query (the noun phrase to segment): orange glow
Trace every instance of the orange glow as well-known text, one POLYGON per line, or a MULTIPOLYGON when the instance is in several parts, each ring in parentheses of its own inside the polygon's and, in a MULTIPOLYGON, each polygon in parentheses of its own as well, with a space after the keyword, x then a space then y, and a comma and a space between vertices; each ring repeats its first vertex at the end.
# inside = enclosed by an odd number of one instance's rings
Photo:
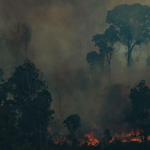
POLYGON ((92 132, 88 134, 85 134, 84 137, 85 141, 82 142, 81 145, 85 144, 86 142, 89 147, 90 145, 93 146, 97 146, 99 142, 94 136, 94 133, 92 132))
MULTIPOLYGON (((140 130, 138 129, 133 129, 135 130, 132 129, 130 133, 122 133, 121 135, 115 134, 115 136, 113 136, 109 143, 112 143, 115 139, 119 140, 119 141, 124 143, 129 142, 127 143, 132 142, 137 142, 141 143, 144 138, 143 136, 140 136, 140 130)), ((96 138, 94 136, 94 132, 90 132, 89 134, 85 134, 84 136, 84 140, 80 142, 80 146, 86 143, 89 146, 96 146, 101 142, 96 138)), ((61 145, 66 141, 68 143, 70 142, 68 141, 67 141, 66 137, 62 136, 60 136, 54 139, 53 137, 53 139, 54 143, 57 144, 61 145)), ((148 140, 150 141, 150 136, 148 136, 148 140)))
POLYGON ((66 137, 60 136, 56 138, 53 138, 54 143, 58 145, 58 144, 61 145, 66 141, 66 137))
POLYGON ((58 114, 56 118, 57 118, 58 121, 60 118, 58 114))
MULTIPOLYGON (((111 141, 110 142, 110 143, 114 141, 116 139, 118 139, 122 142, 132 142, 132 141, 141 143, 142 141, 140 134, 140 133, 139 129, 135 129, 137 130, 131 130, 131 132, 126 134, 122 133, 124 134, 119 135, 115 135, 115 137, 113 137, 111 141)), ((147 138, 150 139, 150 136, 147 138)), ((143 136, 142 138, 144 138, 143 136)))

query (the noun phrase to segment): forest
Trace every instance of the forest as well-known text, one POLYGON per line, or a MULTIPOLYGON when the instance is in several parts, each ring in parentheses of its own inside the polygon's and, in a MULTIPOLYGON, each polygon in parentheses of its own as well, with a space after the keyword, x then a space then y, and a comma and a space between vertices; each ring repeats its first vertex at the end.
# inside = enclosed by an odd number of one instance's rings
MULTIPOLYGON (((68 58, 67 62, 62 62, 62 57, 69 57, 69 52, 61 53, 59 57, 55 61, 49 57, 43 55, 44 48, 48 47, 35 40, 38 34, 32 28, 32 26, 21 18, 17 19, 11 24, 12 28, 0 30, 0 49, 1 53, 0 86, 0 150, 150 150, 150 82, 149 78, 150 68, 150 56, 149 52, 150 30, 150 6, 138 3, 124 4, 116 5, 107 11, 105 21, 107 25, 104 31, 99 33, 86 35, 91 41, 93 45, 89 50, 85 52, 84 58, 86 65, 84 66, 76 56, 76 59, 68 58), (36 44, 43 48, 40 52, 37 52, 40 59, 36 62, 34 51, 36 44), (72 67, 73 61, 83 67, 72 67), (45 64, 47 61, 54 65, 45 64)), ((58 55, 57 50, 59 46, 59 37, 54 45, 54 50, 47 50, 52 51, 49 55, 58 55)), ((53 45, 49 40, 53 40, 55 35, 46 42, 53 45)), ((75 3, 71 4, 67 2, 67 7, 77 4, 75 3)), ((62 36, 62 49, 65 44, 62 36)), ((78 57, 84 53, 79 52, 78 57)), ((77 42, 74 46, 81 44, 77 42)), ((89 43, 85 39, 84 43, 89 43)), ((60 6, 63 6, 63 1, 60 6)))

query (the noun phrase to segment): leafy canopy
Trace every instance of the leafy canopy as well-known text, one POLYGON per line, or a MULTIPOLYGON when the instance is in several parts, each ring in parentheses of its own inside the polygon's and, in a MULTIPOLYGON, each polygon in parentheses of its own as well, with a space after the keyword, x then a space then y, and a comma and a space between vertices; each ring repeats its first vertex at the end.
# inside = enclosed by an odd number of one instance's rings
POLYGON ((63 123, 65 127, 67 127, 70 133, 73 133, 82 125, 80 124, 81 120, 79 116, 80 115, 75 114, 73 115, 71 115, 65 119, 63 123))
POLYGON ((149 40, 150 36, 150 7, 145 5, 144 6, 138 3, 135 4, 131 5, 124 4, 116 6, 113 10, 109 10, 107 14, 106 22, 113 26, 114 26, 115 30, 118 31, 118 36, 119 42, 120 42, 125 45, 128 45, 130 41, 131 43, 135 41, 136 41, 136 44, 141 44, 139 43, 145 42, 145 43, 149 40))

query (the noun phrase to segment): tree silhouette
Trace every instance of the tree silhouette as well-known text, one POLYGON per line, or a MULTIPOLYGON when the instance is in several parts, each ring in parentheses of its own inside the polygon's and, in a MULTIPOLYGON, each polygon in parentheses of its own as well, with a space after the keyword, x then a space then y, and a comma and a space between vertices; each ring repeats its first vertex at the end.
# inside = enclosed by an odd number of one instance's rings
POLYGON ((18 66, 15 70, 15 71, 9 79, 7 84, 9 87, 9 91, 13 96, 13 101, 15 102, 17 115, 17 120, 16 124, 21 130, 24 134, 25 136, 24 138, 31 141, 33 143, 32 144, 36 145, 37 149, 42 149, 45 144, 46 140, 47 129, 49 122, 52 118, 52 113, 53 115, 54 111, 50 109, 51 104, 52 100, 50 92, 47 90, 47 86, 45 85, 45 81, 41 79, 40 75, 40 71, 36 69, 35 65, 27 59, 26 59, 23 65, 18 66))
POLYGON ((131 54, 135 45, 139 45, 142 43, 147 43, 150 38, 150 28, 149 30, 150 24, 150 7, 145 5, 143 7, 141 4, 137 3, 136 4, 130 5, 125 4, 119 5, 108 11, 107 14, 106 22, 114 27, 117 32, 118 40, 121 43, 126 46, 127 46, 127 52, 128 56, 127 59, 127 63, 128 67, 131 66, 131 54))
POLYGON ((104 69, 104 55, 102 54, 98 54, 98 53, 94 51, 89 53, 88 52, 86 59, 89 64, 90 64, 92 70, 93 69, 99 68, 102 72, 104 69))
POLYGON ((130 94, 129 97, 131 100, 132 107, 132 111, 129 118, 128 117, 128 121, 132 124, 134 128, 138 128, 140 130, 141 136, 141 137, 144 136, 144 141, 147 141, 148 136, 150 133, 150 90, 148 86, 146 86, 145 80, 142 80, 134 87, 130 90, 130 94))
POLYGON ((80 115, 75 114, 73 115, 71 115, 65 119, 63 123, 66 128, 67 126, 68 131, 69 129, 70 134, 68 136, 69 139, 72 140, 72 146, 75 147, 77 146, 77 140, 75 132, 81 125, 81 120, 79 116, 80 115))
POLYGON ((109 69, 109 83, 111 83, 110 70, 112 56, 114 52, 114 50, 113 46, 115 42, 117 42, 118 39, 117 34, 118 33, 113 26, 110 26, 105 32, 104 34, 98 34, 92 37, 94 38, 91 40, 95 42, 95 46, 99 48, 100 55, 99 53, 98 55, 98 53, 94 51, 87 54, 87 59, 86 57, 87 62, 92 66, 90 67, 95 67, 93 68, 99 67, 102 72, 105 68, 105 64, 104 62, 106 57, 106 59, 109 67, 108 71, 109 69))
POLYGON ((16 115, 14 103, 13 101, 8 99, 8 88, 4 79, 3 76, 4 73, 3 72, 1 68, 0 71, 0 149, 13 149, 13 144, 15 147, 16 143, 16 138, 17 138, 19 134, 17 133, 18 131, 15 127, 15 123, 16 119, 15 117, 16 115))
POLYGON ((106 129, 104 132, 104 137, 103 138, 104 142, 108 143, 108 141, 109 143, 112 138, 110 131, 110 129, 106 129))
POLYGON ((20 55, 25 56, 26 59, 27 57, 27 52, 30 40, 31 40, 31 30, 29 26, 28 27, 27 23, 23 22, 21 18, 20 20, 17 21, 17 19, 13 24, 13 28, 10 30, 6 32, 7 31, 2 31, 0 38, 0 48, 5 50, 9 50, 12 56, 13 55, 15 58, 16 56, 16 60, 21 58, 20 55))
POLYGON ((27 25, 23 24, 23 33, 21 37, 23 43, 24 41, 25 47, 25 52, 27 58, 27 53, 28 45, 30 41, 31 35, 31 31, 27 25))

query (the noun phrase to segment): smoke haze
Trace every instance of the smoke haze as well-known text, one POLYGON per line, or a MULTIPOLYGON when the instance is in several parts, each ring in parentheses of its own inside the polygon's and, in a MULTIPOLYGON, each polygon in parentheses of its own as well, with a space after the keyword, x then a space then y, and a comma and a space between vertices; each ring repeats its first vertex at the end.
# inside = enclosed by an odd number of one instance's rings
MULTIPOLYGON (((56 112, 55 116, 60 115, 62 121, 68 116, 72 114, 79 114, 81 118, 82 122, 81 130, 99 129, 104 130, 106 127, 116 131, 118 127, 121 128, 126 115, 130 110, 130 101, 128 98, 130 88, 135 85, 135 83, 144 78, 149 86, 150 85, 149 74, 149 68, 146 68, 147 47, 143 45, 141 47, 137 46, 135 48, 132 55, 134 59, 140 56, 139 62, 135 62, 129 71, 126 66, 126 59, 125 55, 126 51, 125 47, 121 45, 120 50, 113 55, 111 70, 112 87, 108 87, 108 74, 107 72, 102 75, 98 72, 91 71, 89 65, 86 61, 86 54, 92 51, 98 51, 91 40, 94 35, 103 33, 109 26, 106 22, 107 11, 118 5, 127 3, 128 4, 140 3, 143 5, 150 5, 149 0, 115 0, 111 1, 105 0, 43 0, 13 0, 15 1, 7 0, 0 0, 0 35, 4 32, 9 32, 14 30, 14 24, 20 20, 25 23, 31 28, 32 34, 28 49, 28 57, 36 66, 39 69, 44 73, 44 77, 46 81, 53 98, 53 108, 56 112), (61 100, 61 112, 59 112, 59 100, 61 100), (128 74, 130 77, 130 81, 128 79, 128 74), (128 85, 130 82, 130 87, 128 85)), ((9 77, 15 66, 22 64, 25 58, 25 54, 22 47, 19 51, 15 49, 1 49, 1 57, 0 55, 1 62, 0 66, 4 71, 6 77, 9 77)))

